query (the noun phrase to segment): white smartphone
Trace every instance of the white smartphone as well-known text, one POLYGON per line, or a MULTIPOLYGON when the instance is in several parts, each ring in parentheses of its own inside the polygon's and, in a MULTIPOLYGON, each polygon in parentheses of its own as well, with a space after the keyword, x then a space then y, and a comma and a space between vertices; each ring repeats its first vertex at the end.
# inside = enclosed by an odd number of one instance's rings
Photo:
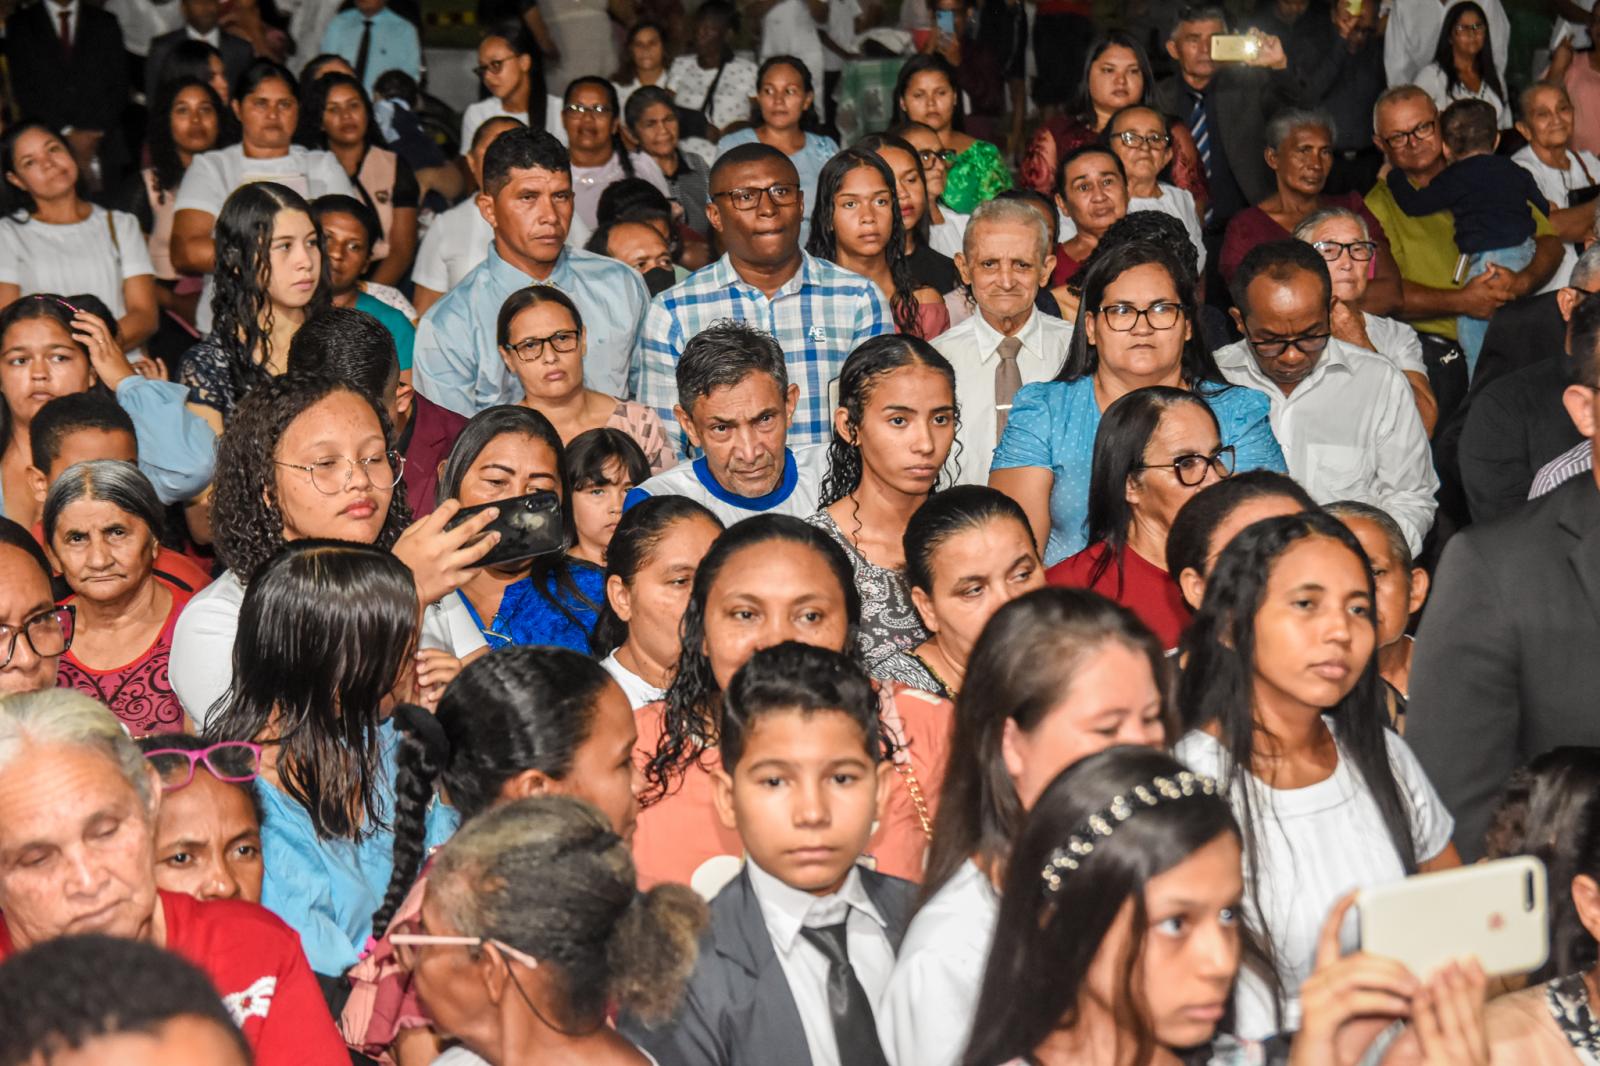
POLYGON ((1546 909, 1546 871, 1539 859, 1523 856, 1422 875, 1360 891, 1355 905, 1361 950, 1401 961, 1421 980, 1452 959, 1475 956, 1489 977, 1527 973, 1544 964, 1550 948, 1546 909))

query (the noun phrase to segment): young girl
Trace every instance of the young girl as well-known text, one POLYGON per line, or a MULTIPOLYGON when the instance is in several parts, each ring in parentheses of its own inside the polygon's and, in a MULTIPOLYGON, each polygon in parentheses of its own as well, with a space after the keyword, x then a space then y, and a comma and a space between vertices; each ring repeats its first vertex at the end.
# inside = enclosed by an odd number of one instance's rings
POLYGON ((1165 561, 1168 573, 1177 581, 1189 610, 1198 610, 1203 600, 1208 579, 1222 550, 1246 527, 1267 518, 1318 510, 1317 505, 1298 483, 1286 475, 1265 469, 1239 473, 1200 491, 1178 511, 1167 534, 1165 561))
POLYGON ((936 486, 954 441, 958 418, 954 390, 954 371, 948 361, 924 341, 900 334, 866 340, 850 354, 840 374, 835 429, 820 497, 822 509, 808 520, 840 544, 850 558, 862 607, 858 646, 869 671, 886 656, 916 647, 928 639, 906 585, 903 539, 907 523, 936 486))
POLYGON ((651 475, 646 458, 635 441, 621 430, 603 428, 585 431, 572 439, 565 449, 564 477, 571 490, 566 513, 568 527, 569 557, 599 568, 606 566, 607 549, 623 512, 623 504, 628 492, 651 475))
POLYGON ((725 135, 717 144, 719 155, 740 144, 759 142, 783 151, 796 166, 803 196, 801 242, 805 246, 818 195, 818 178, 823 167, 839 150, 839 145, 831 138, 819 133, 820 121, 814 108, 814 88, 811 75, 804 62, 790 55, 774 55, 764 61, 757 72, 757 91, 750 117, 751 126, 725 135))
POLYGON ((609 652, 601 663, 623 688, 634 710, 662 699, 675 669, 680 650, 679 629, 698 565, 723 528, 721 521, 702 505, 686 497, 670 495, 644 499, 625 512, 616 526, 606 556, 606 606, 597 625, 593 642, 596 655, 609 652))
POLYGON ((1169 182, 1176 144, 1174 132, 1182 127, 1171 122, 1161 110, 1145 104, 1134 104, 1115 111, 1106 126, 1106 142, 1123 164, 1128 186, 1128 212, 1155 211, 1170 215, 1182 222, 1197 255, 1199 267, 1203 272, 1206 256, 1199 212, 1193 193, 1169 182))
POLYGON ((945 295, 957 289, 960 283, 959 274, 950 256, 934 249, 930 243, 931 226, 930 197, 925 171, 919 151, 908 142, 890 134, 869 134, 856 142, 851 148, 874 153, 885 163, 894 177, 894 190, 905 240, 905 261, 915 284, 945 295))
POLYGON ((1405 742, 1387 729, 1374 653, 1373 584, 1368 562, 1355 537, 1336 519, 1319 512, 1257 521, 1224 547, 1207 586, 1205 599, 1183 643, 1187 658, 1179 701, 1189 731, 1174 751, 1192 770, 1217 778, 1243 826, 1248 880, 1245 917, 1266 948, 1283 990, 1277 999, 1253 971, 1241 977, 1236 1032, 1249 1040, 1298 1029, 1298 990, 1314 962, 1318 928, 1335 901, 1352 889, 1394 881, 1412 873, 1460 864, 1450 837, 1454 823, 1405 742))
POLYGON ((963 250, 964 232, 970 216, 958 212, 941 202, 945 187, 950 153, 945 150, 941 141, 933 129, 919 122, 908 121, 889 130, 889 134, 904 141, 916 152, 924 174, 926 190, 929 246, 943 255, 952 257, 963 250))
POLYGON ((198 77, 165 80, 151 101, 147 141, 150 163, 140 171, 137 190, 128 197, 130 210, 143 229, 156 283, 155 294, 159 308, 179 318, 187 329, 193 330, 201 281, 192 275, 181 277, 172 262, 170 247, 178 189, 194 157, 220 145, 227 120, 223 100, 212 86, 198 77))

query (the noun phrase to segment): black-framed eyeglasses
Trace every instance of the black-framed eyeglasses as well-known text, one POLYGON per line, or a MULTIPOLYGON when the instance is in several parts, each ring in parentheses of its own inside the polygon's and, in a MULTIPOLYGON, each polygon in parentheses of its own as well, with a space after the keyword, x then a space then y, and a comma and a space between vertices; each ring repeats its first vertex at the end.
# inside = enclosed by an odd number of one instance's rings
POLYGON ((1171 140, 1170 136, 1165 133, 1142 135, 1133 131, 1124 131, 1115 135, 1125 146, 1132 148, 1146 147, 1155 150, 1167 147, 1171 140))
POLYGON ((517 57, 513 55, 502 57, 481 65, 474 66, 472 69, 475 76, 481 79, 485 73, 492 73, 497 75, 505 64, 511 62, 517 57))
POLYGON ((146 751, 145 756, 163 776, 163 793, 176 791, 192 783, 196 765, 202 763, 217 781, 229 783, 245 783, 255 780, 259 774, 261 746, 252 742, 240 741, 219 742, 198 750, 170 748, 146 751), (178 779, 178 772, 183 772, 182 780, 178 779))
POLYGON ((776 208, 783 208, 799 201, 800 185, 791 183, 777 183, 766 187, 740 187, 710 194, 713 200, 724 196, 737 211, 746 212, 756 209, 764 193, 776 208))
POLYGON ((1428 120, 1417 125, 1409 130, 1401 131, 1385 136, 1384 141, 1392 148, 1398 149, 1405 146, 1413 141, 1420 141, 1432 137, 1437 127, 1436 120, 1428 120))
POLYGON ((71 644, 75 622, 75 608, 72 604, 48 608, 25 619, 17 626, 0 624, 0 644, 4 644, 5 656, 0 661, 0 669, 6 668, 13 659, 18 638, 24 638, 35 655, 41 658, 53 658, 64 654, 71 644))
POLYGON ((606 104, 596 104, 588 105, 577 103, 569 103, 564 106, 565 111, 579 115, 588 114, 594 114, 598 116, 605 116, 613 113, 613 108, 606 104))
POLYGON ((950 149, 932 150, 925 149, 917 151, 918 158, 924 167, 930 167, 937 162, 942 162, 947 164, 956 158, 957 153, 950 149))
POLYGON ((1134 468, 1140 470, 1171 469, 1180 484, 1186 487, 1193 487, 1202 484, 1208 470, 1214 470, 1220 480, 1233 475, 1236 461, 1235 446, 1224 446, 1209 454, 1190 453, 1177 456, 1169 462, 1156 464, 1140 464, 1134 468))
POLYGON ((1271 341, 1260 341, 1249 337, 1249 343, 1259 356, 1270 359, 1280 358, 1291 345, 1304 354, 1313 355, 1320 353, 1326 348, 1331 336, 1330 331, 1271 341))
POLYGON ((1313 242, 1312 247, 1329 263, 1335 262, 1347 252, 1352 260, 1359 262, 1367 262, 1373 258, 1377 247, 1376 242, 1369 240, 1363 240, 1348 242, 1323 240, 1313 242))
POLYGON ((364 471, 374 487, 382 489, 391 488, 400 481, 406 458, 397 451, 390 450, 377 455, 358 459, 341 456, 328 457, 311 464, 299 464, 274 460, 275 464, 308 472, 314 487, 324 495, 334 495, 348 488, 358 466, 364 471))
POLYGON ((533 361, 541 356, 547 345, 553 351, 560 354, 569 354, 577 349, 580 336, 578 330, 563 330, 544 337, 529 337, 517 342, 504 345, 505 349, 511 352, 521 361, 533 361))
POLYGON ((1138 308, 1128 303, 1116 303, 1104 305, 1100 308, 1098 314, 1106 327, 1117 332, 1129 332, 1135 328, 1141 316, 1153 330, 1168 330, 1175 326, 1183 314, 1183 305, 1169 301, 1159 301, 1144 308, 1138 308))

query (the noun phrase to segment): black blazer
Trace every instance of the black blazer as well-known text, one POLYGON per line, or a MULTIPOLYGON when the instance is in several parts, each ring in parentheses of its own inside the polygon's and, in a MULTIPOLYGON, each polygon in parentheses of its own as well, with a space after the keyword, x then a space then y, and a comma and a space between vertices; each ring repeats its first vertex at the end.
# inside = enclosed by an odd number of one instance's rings
MULTIPOLYGON (((812 1066, 800 1014, 775 951, 747 871, 743 872, 712 900, 710 926, 701 939, 698 959, 683 1006, 672 1024, 653 1030, 625 1017, 618 1028, 664 1066, 812 1066)), ((891 944, 897 952, 913 911, 916 888, 910 882, 861 869, 864 890, 885 919, 891 944)))
MULTIPOLYGON (((145 88, 147 104, 153 106, 157 89, 160 84, 163 66, 171 52, 189 36, 186 27, 155 37, 151 42, 145 67, 145 88)), ((224 31, 220 36, 220 46, 226 78, 230 88, 254 57, 253 48, 247 40, 224 31)))
MULTIPOLYGON (((1291 102, 1268 72, 1259 69, 1224 68, 1215 76, 1214 105, 1209 113, 1216 128, 1211 135, 1220 140, 1230 169, 1249 205, 1256 204, 1276 192, 1276 179, 1264 159, 1265 125, 1270 113, 1291 102)), ((1176 120, 1186 122, 1194 106, 1181 74, 1174 74, 1157 83, 1152 94, 1156 105, 1176 120)))
MULTIPOLYGON (((65 54, 46 3, 41 2, 22 9, 7 20, 4 46, 19 112, 59 128, 67 126, 104 131, 108 142, 120 144, 119 121, 130 97, 122 32, 115 16, 84 1, 78 7, 71 58, 65 54)), ((101 159, 115 155, 108 144, 101 159)))
POLYGON ((1490 318, 1474 376, 1470 396, 1475 397, 1497 379, 1547 357, 1560 354, 1565 350, 1566 324, 1560 313, 1555 291, 1523 297, 1503 305, 1490 318))
POLYGON ((1444 550, 1418 636, 1410 683, 1406 738, 1456 821, 1455 842, 1468 863, 1483 854, 1483 835, 1508 776, 1533 757, 1560 745, 1600 745, 1600 720, 1591 666, 1600 648, 1600 491, 1593 477, 1584 474, 1502 519, 1471 526, 1451 539, 1444 550))
POLYGON ((1473 521, 1485 521, 1517 511, 1524 503, 1538 470, 1582 439, 1567 414, 1562 399, 1567 383, 1563 356, 1557 354, 1505 374, 1490 382, 1470 401, 1457 452, 1462 483, 1473 521))

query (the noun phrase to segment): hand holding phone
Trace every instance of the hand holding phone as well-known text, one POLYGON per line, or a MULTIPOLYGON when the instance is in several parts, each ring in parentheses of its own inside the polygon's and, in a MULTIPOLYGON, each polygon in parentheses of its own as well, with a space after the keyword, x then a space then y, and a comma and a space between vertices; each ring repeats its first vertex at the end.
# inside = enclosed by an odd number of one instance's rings
POLYGON ((1233 62, 1244 63, 1256 58, 1260 50, 1260 38, 1253 34, 1218 34, 1211 37, 1210 48, 1211 58, 1218 62, 1233 62))
POLYGON ((485 529, 483 534, 499 533, 499 540, 489 552, 476 562, 478 566, 493 566, 530 559, 536 556, 560 552, 567 546, 560 499, 553 492, 536 492, 524 496, 463 508, 451 519, 446 528, 452 529, 488 509, 496 509, 498 513, 485 529))

